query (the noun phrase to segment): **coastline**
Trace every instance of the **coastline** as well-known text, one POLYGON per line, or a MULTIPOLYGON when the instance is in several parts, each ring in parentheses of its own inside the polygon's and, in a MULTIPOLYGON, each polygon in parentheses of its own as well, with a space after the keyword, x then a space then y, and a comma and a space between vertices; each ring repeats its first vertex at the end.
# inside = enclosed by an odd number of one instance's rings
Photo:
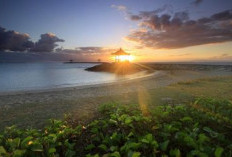
MULTIPOLYGON (((0 95, 0 127, 15 125, 22 127, 40 127, 45 125, 48 119, 54 118, 57 119, 63 119, 65 114, 70 114, 74 115, 76 119, 81 119, 88 120, 92 118, 96 115, 99 105, 106 103, 138 103, 138 95, 142 90, 146 94, 151 90, 159 92, 160 91, 167 87, 172 87, 169 85, 177 84, 180 82, 186 82, 201 79, 232 76, 232 72, 224 70, 195 71, 187 70, 167 70, 165 71, 161 70, 154 74, 146 77, 116 82, 85 86, 72 87, 57 89, 25 92, 13 93, 6 95, 0 95)), ((165 94, 163 95, 157 95, 159 99, 169 96, 165 94)))
POLYGON ((62 100, 66 99, 71 100, 79 98, 97 97, 102 96, 108 96, 121 94, 131 92, 136 92, 141 86, 147 90, 156 88, 163 87, 180 82, 192 81, 193 80, 205 78, 216 77, 231 76, 232 72, 228 71, 222 71, 218 70, 210 71, 202 71, 180 70, 157 70, 156 72, 145 77, 137 78, 105 83, 90 85, 79 86, 49 89, 38 90, 26 91, 20 91, 5 93, 0 93, 0 107, 4 105, 13 105, 17 104, 18 105, 32 103, 37 103, 37 102, 41 103, 54 102, 52 101, 62 100))
POLYGON ((157 70, 151 73, 148 73, 142 76, 137 76, 132 78, 128 78, 111 81, 107 81, 99 83, 95 83, 82 85, 73 85, 61 87, 56 86, 58 87, 46 88, 37 89, 31 90, 33 89, 25 90, 10 91, 2 92, 0 90, 0 96, 8 96, 15 95, 30 94, 43 93, 48 92, 65 91, 70 90, 74 90, 90 88, 105 86, 113 85, 115 84, 124 83, 129 81, 130 82, 134 80, 142 80, 151 77, 157 77, 165 73, 166 72, 161 70, 157 70))

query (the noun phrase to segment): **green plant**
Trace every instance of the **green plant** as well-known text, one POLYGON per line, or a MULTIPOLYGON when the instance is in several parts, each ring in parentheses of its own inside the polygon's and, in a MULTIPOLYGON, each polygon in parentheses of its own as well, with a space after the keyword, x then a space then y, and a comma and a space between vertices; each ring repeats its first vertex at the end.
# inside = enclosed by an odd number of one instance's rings
POLYGON ((73 126, 66 121, 51 120, 48 126, 41 130, 30 129, 24 130, 19 129, 14 126, 6 128, 0 135, 0 156, 13 156, 17 157, 24 156, 65 156, 70 157, 75 156, 98 157, 102 156, 107 157, 116 157, 127 156, 131 157, 148 156, 160 156, 164 157, 169 156, 177 157, 181 156, 196 157, 209 157, 213 156, 218 157, 228 157, 232 156, 232 142, 231 113, 232 107, 231 102, 222 100, 206 99, 201 98, 192 103, 184 105, 172 106, 158 106, 151 110, 149 116, 144 116, 137 105, 130 105, 126 106, 113 104, 100 106, 99 110, 100 116, 84 126, 82 125, 73 126))

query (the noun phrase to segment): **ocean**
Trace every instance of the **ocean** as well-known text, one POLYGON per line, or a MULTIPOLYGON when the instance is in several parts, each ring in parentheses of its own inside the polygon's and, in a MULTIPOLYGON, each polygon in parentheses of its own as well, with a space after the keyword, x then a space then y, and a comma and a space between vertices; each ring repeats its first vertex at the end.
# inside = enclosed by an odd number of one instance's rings
POLYGON ((58 62, 50 62, 46 63, 0 63, 0 92, 23 91, 39 90, 48 89, 68 87, 72 87, 86 85, 91 85, 119 81, 119 80, 132 79, 144 75, 143 73, 133 74, 134 75, 120 76, 112 73, 98 72, 93 72, 85 71, 85 67, 86 68, 96 65, 92 63, 78 63, 66 64, 58 62))

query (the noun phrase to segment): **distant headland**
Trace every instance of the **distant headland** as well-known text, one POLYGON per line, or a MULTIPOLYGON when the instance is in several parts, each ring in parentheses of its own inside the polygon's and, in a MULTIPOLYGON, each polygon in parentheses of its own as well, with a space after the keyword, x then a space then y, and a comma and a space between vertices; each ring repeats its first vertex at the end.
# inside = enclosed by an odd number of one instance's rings
POLYGON ((104 63, 97 65, 94 66, 86 69, 84 69, 88 71, 99 72, 108 72, 118 74, 131 74, 139 72, 144 71, 152 72, 153 70, 153 69, 147 66, 141 64, 137 64, 128 62, 123 62, 119 63, 115 62, 116 63, 104 63))

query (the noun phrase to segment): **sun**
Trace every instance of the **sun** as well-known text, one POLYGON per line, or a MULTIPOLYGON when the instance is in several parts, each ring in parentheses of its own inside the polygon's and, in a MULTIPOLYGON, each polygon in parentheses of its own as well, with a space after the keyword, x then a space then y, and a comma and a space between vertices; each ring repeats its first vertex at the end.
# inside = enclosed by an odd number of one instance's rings
POLYGON ((134 56, 129 53, 125 52, 124 50, 120 48, 119 50, 113 53, 110 54, 114 56, 115 63, 116 62, 130 62, 134 60, 134 56))
POLYGON ((127 61, 132 62, 134 60, 134 56, 130 55, 119 55, 121 56, 116 56, 116 59, 120 61, 120 62, 124 62, 127 61))

